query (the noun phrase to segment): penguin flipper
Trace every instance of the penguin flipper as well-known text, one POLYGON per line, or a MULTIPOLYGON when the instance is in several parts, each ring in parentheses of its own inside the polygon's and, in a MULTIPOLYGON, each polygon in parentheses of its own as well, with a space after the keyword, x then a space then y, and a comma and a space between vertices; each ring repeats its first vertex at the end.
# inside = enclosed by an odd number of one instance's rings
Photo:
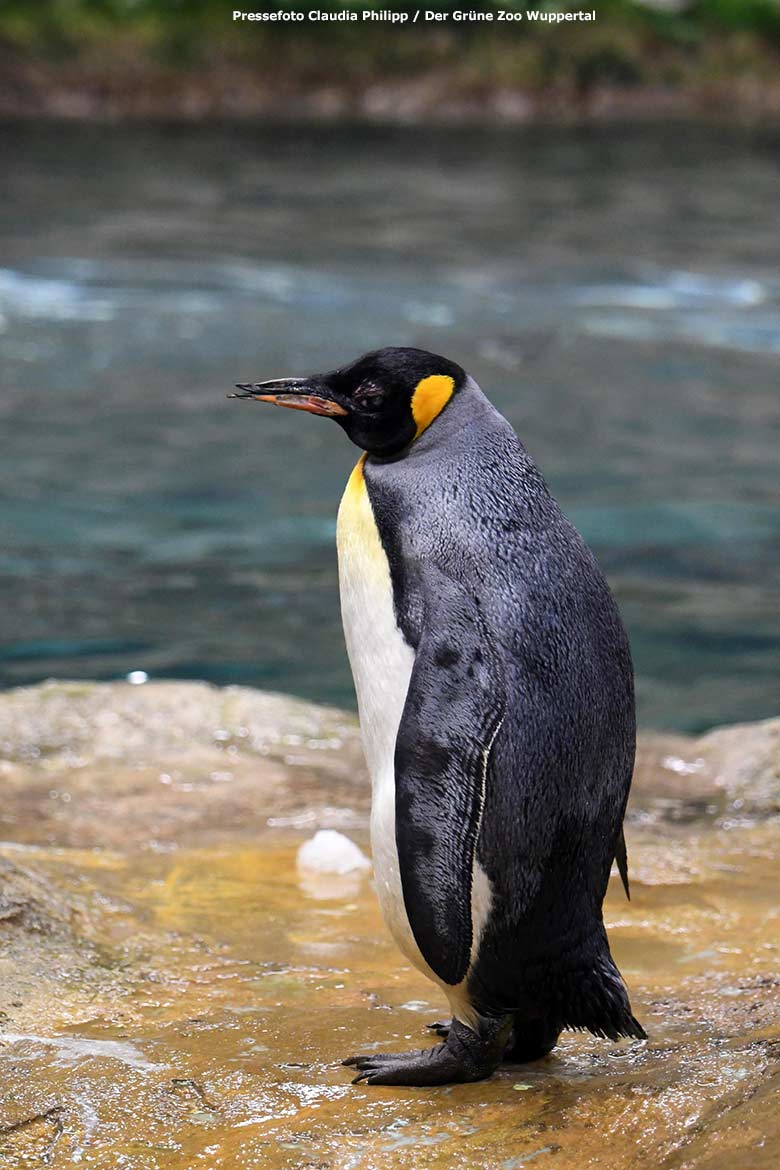
POLYGON ((479 607, 471 595, 441 573, 425 589, 425 618, 396 742, 395 759, 396 838, 404 902, 412 933, 425 961, 443 982, 454 985, 465 977, 470 962, 472 938, 471 895, 474 861, 484 800, 489 752, 504 715, 505 701, 503 665, 479 607))
POLYGON ((630 901, 630 890, 628 874, 628 862, 624 831, 622 826, 617 840, 615 852, 615 859, 617 863, 618 869, 627 899, 630 901))

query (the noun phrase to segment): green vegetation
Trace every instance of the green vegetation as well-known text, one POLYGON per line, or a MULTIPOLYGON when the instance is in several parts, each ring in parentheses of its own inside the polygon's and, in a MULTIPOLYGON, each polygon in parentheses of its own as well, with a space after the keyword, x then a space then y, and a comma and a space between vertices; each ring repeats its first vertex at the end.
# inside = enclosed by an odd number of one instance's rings
MULTIPOLYGON (((597 21, 560 24, 529 22, 387 24, 378 22, 233 22, 229 0, 13 0, 0 4, 0 59, 16 71, 33 63, 67 71, 72 86, 79 71, 92 80, 104 70, 109 88, 122 75, 165 77, 170 88, 177 74, 204 79, 234 70, 269 89, 277 82, 300 92, 325 84, 358 88, 371 84, 445 73, 465 94, 504 87, 533 94, 551 91, 582 96, 600 86, 627 88, 641 86, 678 90, 717 86, 728 89, 749 82, 774 86, 780 73, 780 0, 587 0, 582 4, 491 0, 470 6, 480 12, 533 7, 555 11, 597 10, 597 21)), ((378 3, 289 0, 255 1, 243 7, 256 12, 363 9, 387 7, 413 15, 420 0, 378 3)), ((426 0, 430 8, 449 13, 469 7, 451 0, 426 0)))

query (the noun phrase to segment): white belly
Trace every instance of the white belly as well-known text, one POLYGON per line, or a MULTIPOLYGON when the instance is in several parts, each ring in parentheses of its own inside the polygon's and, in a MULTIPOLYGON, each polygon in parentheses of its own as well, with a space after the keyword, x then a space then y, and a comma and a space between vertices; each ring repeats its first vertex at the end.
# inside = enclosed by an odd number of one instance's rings
MULTIPOLYGON (((396 942, 407 959, 446 991, 454 1014, 467 1022, 471 1014, 463 983, 456 988, 443 983, 428 966, 415 941, 404 905, 396 840, 395 809, 395 745, 414 663, 414 651, 406 642, 396 622, 389 565, 378 534, 363 476, 361 460, 351 475, 339 511, 337 531, 341 609, 346 645, 356 690, 363 746, 372 785, 371 840, 376 888, 383 916, 396 942)), ((490 901, 489 881, 480 866, 474 865, 472 900, 474 935, 473 958, 490 901)))
POLYGON ((357 696, 363 747, 372 784, 371 840, 376 887, 382 913, 393 936, 405 955, 417 966, 428 970, 411 932, 403 901, 395 831, 395 792, 394 759, 396 741, 414 662, 414 652, 404 639, 395 618, 389 565, 379 538, 362 475, 362 460, 348 483, 339 512, 337 535, 341 608, 345 639, 357 696))

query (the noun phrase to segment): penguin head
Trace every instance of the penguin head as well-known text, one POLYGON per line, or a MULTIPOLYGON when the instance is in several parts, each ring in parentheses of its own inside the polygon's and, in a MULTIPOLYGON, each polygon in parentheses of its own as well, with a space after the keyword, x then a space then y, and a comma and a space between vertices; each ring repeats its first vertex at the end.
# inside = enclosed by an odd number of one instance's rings
POLYGON ((461 367, 446 358, 415 348, 391 347, 369 352, 350 364, 329 373, 300 378, 286 378, 257 383, 237 384, 238 393, 230 397, 251 399, 334 418, 355 444, 371 454, 381 457, 394 457, 411 445, 435 419, 466 382, 466 373, 461 367))

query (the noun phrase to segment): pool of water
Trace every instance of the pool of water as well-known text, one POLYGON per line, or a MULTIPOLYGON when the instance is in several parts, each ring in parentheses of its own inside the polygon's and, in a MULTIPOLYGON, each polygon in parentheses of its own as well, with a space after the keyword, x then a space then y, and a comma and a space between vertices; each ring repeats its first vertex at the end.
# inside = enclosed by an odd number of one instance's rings
POLYGON ((447 1016, 443 992, 406 962, 382 922, 370 869, 312 865, 312 833, 325 826, 347 835, 339 859, 369 850, 369 795, 353 720, 291 699, 185 683, 97 685, 71 682, 0 697, 3 799, 0 809, 0 1166, 9 1170, 196 1170, 674 1170, 776 1170, 780 1160, 780 907, 780 802, 773 749, 779 728, 719 733, 705 740, 645 735, 626 826, 631 878, 630 903, 615 872, 603 909, 611 947, 648 1040, 614 1042, 566 1030, 550 1056, 531 1064, 503 1063, 489 1081, 425 1088, 354 1085, 342 1059, 356 1053, 410 1051, 433 1043, 425 1024, 447 1016))
POLYGON ((53 676, 115 678, 139 669, 151 676, 249 683, 344 704, 353 701, 338 614, 334 538, 336 505, 356 452, 326 420, 224 400, 233 382, 324 369, 383 344, 413 344, 444 353, 467 366, 520 432, 564 507, 595 547, 631 629, 642 724, 687 730, 776 713, 780 626, 780 517, 777 470, 780 441, 780 243, 777 210, 780 133, 679 125, 623 129, 147 128, 32 125, 0 129, 5 178, 0 198, 0 430, 2 686, 53 676))

